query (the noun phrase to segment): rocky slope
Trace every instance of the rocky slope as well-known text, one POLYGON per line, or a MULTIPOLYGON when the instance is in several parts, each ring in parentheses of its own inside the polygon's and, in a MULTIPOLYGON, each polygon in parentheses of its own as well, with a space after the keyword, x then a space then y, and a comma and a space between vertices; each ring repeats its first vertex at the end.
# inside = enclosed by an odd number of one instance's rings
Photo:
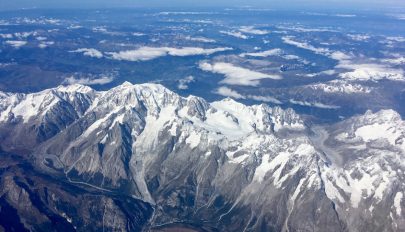
MULTIPOLYGON (((149 216, 149 211, 145 205, 132 208, 132 213, 149 220, 139 224, 146 230, 174 224, 187 224, 214 231, 400 231, 405 229, 403 196, 404 192, 405 150, 404 144, 405 124, 397 113, 388 110, 352 118, 331 126, 307 126, 306 122, 291 109, 271 108, 266 105, 246 106, 230 99, 209 103, 198 97, 183 98, 160 85, 152 84, 135 85, 125 83, 106 92, 98 92, 80 85, 60 87, 35 94, 0 94, 0 144, 2 150, 24 155, 38 171, 65 180, 68 184, 119 195, 131 199, 138 203, 153 206, 153 215, 149 216)), ((68 224, 79 230, 85 230, 86 223, 76 223, 82 212, 78 210, 73 213, 63 212, 68 224)), ((123 212, 116 217, 122 222, 132 219, 123 212)), ((117 228, 112 218, 107 223, 108 228, 117 228)), ((5 201, 18 211, 23 206, 5 201)), ((18 191, 9 184, 4 188, 13 193, 18 191)), ((28 222, 23 225, 30 229, 36 223, 28 222)), ((132 227, 117 227, 124 230, 136 230, 132 227)), ((27 221, 23 213, 20 220, 27 221)))

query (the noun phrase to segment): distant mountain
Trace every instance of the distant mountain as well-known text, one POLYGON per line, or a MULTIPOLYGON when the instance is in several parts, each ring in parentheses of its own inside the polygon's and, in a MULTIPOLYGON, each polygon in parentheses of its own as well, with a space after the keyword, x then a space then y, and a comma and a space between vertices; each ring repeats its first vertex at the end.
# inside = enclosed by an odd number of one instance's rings
POLYGON ((357 116, 330 126, 312 125, 292 110, 262 105, 247 106, 229 99, 211 103, 194 96, 184 98, 160 85, 154 84, 135 85, 125 83, 108 91, 98 92, 81 85, 63 86, 32 94, 20 94, 0 93, 0 145, 5 157, 0 166, 0 215, 6 210, 13 218, 13 224, 0 219, 0 225, 39 231, 46 225, 55 230, 112 230, 135 231, 143 230, 164 231, 164 227, 183 228, 196 231, 405 231, 405 203, 403 199, 405 188, 405 123, 395 111, 388 110, 357 116))

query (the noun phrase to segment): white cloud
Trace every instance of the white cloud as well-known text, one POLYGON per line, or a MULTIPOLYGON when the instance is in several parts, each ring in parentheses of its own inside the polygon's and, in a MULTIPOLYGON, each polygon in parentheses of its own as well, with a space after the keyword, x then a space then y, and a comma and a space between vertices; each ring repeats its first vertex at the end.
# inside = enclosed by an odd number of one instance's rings
POLYGON ((337 17, 350 18, 357 17, 357 15, 351 14, 334 14, 336 15, 331 15, 337 17))
POLYGON ((285 30, 291 30, 297 32, 301 32, 305 33, 310 32, 336 32, 338 31, 328 28, 309 28, 298 26, 288 26, 290 27, 284 26, 277 26, 278 29, 285 30))
POLYGON ((220 87, 214 92, 217 94, 222 96, 229 97, 236 99, 245 99, 245 97, 237 92, 237 91, 231 89, 227 87, 220 87))
POLYGON ((385 79, 389 80, 402 81, 404 80, 404 71, 400 69, 395 69, 390 67, 385 64, 373 63, 365 62, 367 63, 356 62, 355 57, 350 56, 345 54, 341 52, 335 52, 331 54, 331 58, 338 60, 339 64, 335 68, 345 69, 351 71, 342 73, 339 76, 344 79, 349 80, 367 81, 369 80, 373 81, 377 81, 385 79))
POLYGON ((393 37, 386 37, 387 40, 397 42, 405 42, 405 37, 395 36, 391 36, 393 37))
POLYGON ((5 41, 5 43, 15 48, 19 48, 26 45, 27 43, 27 41, 23 41, 11 40, 7 40, 9 41, 5 41))
POLYGON ((240 32, 234 31, 220 31, 220 33, 231 36, 242 39, 248 39, 249 37, 240 32))
POLYGON ((189 84, 195 81, 195 78, 193 76, 189 76, 183 79, 179 80, 179 83, 177 87, 178 89, 185 90, 189 88, 188 84, 189 84))
POLYGON ((217 42, 215 40, 203 37, 192 37, 188 36, 184 39, 191 41, 198 42, 209 43, 213 43, 217 42))
POLYGON ((334 70, 327 70, 323 71, 316 73, 312 73, 304 75, 307 77, 316 77, 322 75, 328 75, 328 76, 336 74, 336 71, 334 70))
POLYGON ((37 39, 35 40, 42 41, 48 40, 47 39, 47 37, 39 36, 35 38, 37 39))
POLYGON ((99 32, 104 33, 108 32, 107 28, 104 26, 95 26, 97 27, 93 27, 92 30, 94 32, 99 32))
POLYGON ((232 85, 255 86, 259 85, 261 79, 281 79, 281 76, 277 75, 272 75, 254 71, 245 68, 234 66, 233 64, 220 62, 212 64, 206 62, 202 62, 199 66, 202 70, 211 72, 225 75, 225 79, 220 82, 226 84, 232 85))
POLYGON ((17 19, 17 23, 32 24, 51 24, 58 25, 62 22, 60 20, 52 18, 43 18, 43 17, 35 19, 32 19, 24 17, 25 18, 19 18, 17 19))
MULTIPOLYGON (((339 62, 335 69, 340 69, 349 70, 349 72, 340 73, 340 77, 347 80, 368 81, 377 81, 385 79, 389 80, 398 81, 405 81, 404 72, 402 69, 395 69, 391 67, 386 64, 376 63, 373 61, 364 62, 356 60, 357 59, 353 55, 349 55, 339 51, 337 51, 328 53, 327 55, 331 58, 336 60, 339 62)), ((393 64, 397 64, 403 61, 403 59, 400 58, 396 59, 384 59, 380 61, 393 64)))
POLYGON ((160 12, 154 15, 207 15, 220 14, 217 12, 213 12, 209 11, 205 12, 196 12, 188 11, 190 12, 186 11, 175 12, 171 11, 173 12, 168 11, 170 12, 160 12))
POLYGON ((384 59, 381 61, 388 63, 396 65, 400 65, 405 64, 405 57, 399 57, 395 58, 384 59))
POLYGON ((384 79, 398 81, 404 81, 404 74, 403 70, 398 69, 394 69, 382 64, 365 63, 357 64, 350 61, 342 62, 336 67, 351 70, 353 71, 348 72, 339 74, 341 78, 351 80, 367 81, 369 80, 376 81, 384 79))
POLYGON ((312 107, 314 107, 324 109, 339 109, 340 107, 341 106, 329 105, 317 102, 311 103, 312 102, 301 101, 290 99, 290 103, 297 105, 312 107))
POLYGON ((38 32, 34 31, 30 31, 32 32, 20 32, 14 33, 14 36, 20 39, 27 38, 31 36, 37 36, 38 34, 38 32))
POLYGON ((271 103, 278 104, 282 104, 282 102, 275 98, 270 96, 262 96, 252 95, 248 95, 247 98, 252 99, 258 101, 271 103))
POLYGON ((265 35, 270 33, 270 32, 266 30, 262 30, 256 29, 252 26, 244 26, 240 28, 239 31, 249 34, 260 35, 265 35))
POLYGON ((348 34, 347 36, 351 39, 355 41, 366 41, 370 39, 371 37, 369 35, 353 34, 348 34))
POLYGON ((405 20, 405 14, 390 14, 392 15, 388 15, 395 18, 399 20, 405 20))
POLYGON ((275 98, 268 96, 248 95, 244 95, 228 87, 222 86, 215 90, 215 93, 222 96, 229 97, 236 99, 250 99, 261 102, 271 103, 278 104, 282 104, 282 102, 275 98))
POLYGON ((141 36, 145 36, 146 34, 138 32, 133 32, 132 35, 135 36, 140 37, 141 36))
POLYGON ((38 45, 40 49, 41 47, 42 49, 54 44, 56 42, 50 41, 44 41, 42 42, 38 45))
POLYGON ((278 49, 273 49, 265 51, 253 53, 243 53, 239 56, 244 57, 248 56, 255 57, 262 57, 275 56, 280 55, 282 54, 282 50, 277 48, 278 49))
POLYGON ((317 48, 305 42, 299 42, 292 39, 295 37, 289 36, 285 36, 283 37, 282 38, 283 42, 290 45, 296 46, 296 47, 312 51, 317 54, 319 54, 324 55, 329 54, 330 50, 327 48, 317 48))
POLYGON ((136 50, 132 50, 117 52, 113 52, 107 53, 113 59, 119 60, 134 61, 145 61, 154 59, 160 57, 169 55, 172 56, 182 56, 205 55, 209 55, 218 52, 232 50, 232 48, 219 48, 207 49, 196 47, 170 48, 172 47, 142 47, 136 50))
POLYGON ((0 25, 5 26, 12 25, 10 23, 4 20, 0 20, 0 25))
POLYGON ((11 34, 0 34, 0 38, 7 39, 12 39, 13 37, 13 35, 11 34))
POLYGON ((78 25, 71 25, 68 27, 66 28, 72 30, 84 28, 82 26, 78 25))
POLYGON ((72 76, 65 79, 64 83, 69 84, 73 84, 92 85, 102 85, 107 84, 113 81, 114 79, 114 77, 109 76, 105 76, 98 78, 94 79, 88 78, 76 78, 72 76))
POLYGON ((291 60, 298 60, 302 59, 298 56, 294 55, 287 55, 283 56, 284 59, 291 60))
POLYGON ((331 56, 329 57, 338 61, 345 61, 350 59, 353 58, 353 57, 347 54, 340 51, 335 51, 337 52, 333 52, 328 56, 331 56))
POLYGON ((83 55, 95 58, 102 58, 103 56, 102 52, 99 51, 95 49, 91 48, 82 48, 78 49, 70 52, 79 53, 83 53, 83 55))

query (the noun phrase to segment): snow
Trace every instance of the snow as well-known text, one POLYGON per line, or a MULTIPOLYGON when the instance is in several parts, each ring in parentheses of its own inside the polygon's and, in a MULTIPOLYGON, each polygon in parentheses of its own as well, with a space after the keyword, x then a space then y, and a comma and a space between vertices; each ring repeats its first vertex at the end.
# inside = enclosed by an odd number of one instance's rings
POLYGON ((57 102, 57 99, 48 92, 50 91, 44 91, 39 93, 26 95, 24 99, 12 108, 9 110, 16 116, 22 116, 23 119, 25 123, 32 117, 36 116, 43 115, 57 102))
POLYGON ((316 153, 315 149, 312 145, 305 143, 301 144, 300 144, 296 150, 295 153, 296 154, 300 156, 304 156, 316 153))
POLYGON ((297 186, 293 194, 290 199, 291 199, 292 203, 293 201, 294 203, 297 198, 300 192, 304 182, 305 182, 305 178, 301 178, 298 185, 297 186))
POLYGON ((323 172, 322 173, 322 178, 324 183, 325 193, 328 198, 332 200, 337 200, 341 203, 344 203, 345 201, 344 199, 337 188, 336 188, 334 183, 333 183, 335 179, 332 177, 327 176, 327 173, 323 172))
POLYGON ((92 124, 82 133, 81 137, 83 137, 85 138, 92 134, 94 131, 103 129, 105 127, 101 125, 104 125, 109 122, 110 117, 114 114, 118 112, 121 109, 117 109, 114 111, 109 113, 103 117, 104 118, 99 119, 92 124))
POLYGON ((273 171, 272 175, 274 179, 273 183, 276 188, 281 188, 282 184, 298 172, 298 170, 302 168, 299 164, 295 166, 286 172, 286 164, 295 160, 302 158, 306 158, 311 157, 312 154, 316 152, 314 148, 310 144, 302 143, 293 149, 293 151, 284 151, 280 152, 274 157, 272 157, 268 154, 263 155, 261 164, 256 168, 253 180, 260 183, 262 182, 265 176, 269 171, 273 171))
POLYGON ((403 198, 403 193, 401 192, 397 192, 394 198, 394 206, 396 210, 396 214, 399 216, 401 216, 402 210, 401 206, 401 202, 403 198))
POLYGON ((78 93, 89 94, 94 91, 90 88, 85 86, 79 85, 70 85, 68 86, 60 86, 55 88, 42 91, 37 93, 27 94, 9 94, 5 96, 0 105, 0 120, 3 121, 7 120, 9 118, 9 114, 12 113, 16 117, 21 117, 24 123, 28 122, 30 118, 34 117, 43 116, 50 110, 59 102, 65 100, 66 93, 70 101, 74 98, 74 95, 78 93))
POLYGON ((269 155, 264 155, 262 159, 262 163, 256 168, 255 174, 253 179, 258 182, 262 182, 264 177, 268 171, 274 170, 273 176, 274 178, 274 185, 279 188, 280 188, 283 182, 282 183, 281 177, 281 173, 290 158, 290 153, 286 152, 281 152, 275 157, 271 160, 270 161, 269 155))
MULTIPOLYGON (((283 128, 305 129, 304 121, 292 110, 284 110, 278 107, 271 108, 265 105, 247 106, 229 98, 208 104, 194 97, 183 98, 160 85, 154 84, 133 85, 128 82, 107 92, 96 92, 90 88, 79 84, 67 86, 63 86, 36 94, 16 95, 0 93, 2 118, 10 112, 23 116, 24 120, 44 113, 59 100, 54 94, 94 93, 96 98, 89 113, 96 112, 97 120, 85 130, 80 139, 90 136, 96 132, 102 133, 118 123, 131 122, 130 117, 136 114, 142 127, 131 132, 136 139, 133 145, 136 151, 150 159, 141 164, 145 168, 153 157, 149 152, 160 145, 159 136, 165 133, 178 138, 176 146, 186 143, 191 149, 201 148, 201 155, 207 158, 212 154, 209 149, 213 143, 224 151, 228 158, 227 162, 234 166, 249 166, 254 172, 252 184, 264 188, 268 186, 277 188, 281 191, 289 191, 292 203, 307 189, 324 187, 325 195, 339 206, 358 208, 365 205, 367 210, 377 209, 376 205, 385 200, 387 195, 394 196, 392 210, 393 215, 401 216, 403 212, 401 207, 403 192, 394 188, 398 175, 402 175, 401 166, 390 166, 390 162, 403 163, 403 154, 394 149, 361 151, 361 157, 350 157, 350 161, 341 166, 329 165, 319 158, 320 154, 315 148, 321 148, 319 144, 313 144, 304 133, 297 133, 287 138, 280 136, 271 129, 278 131, 283 128), (203 102, 204 107, 194 109, 195 104, 194 99, 203 102), (135 113, 135 108, 140 110, 135 113)), ((404 134, 404 125, 399 114, 391 110, 386 110, 375 114, 368 112, 362 117, 354 118, 354 125, 351 129, 331 134, 341 143, 351 143, 346 147, 342 144, 342 155, 345 148, 350 146, 364 149, 369 148, 364 144, 381 138, 398 147, 399 140, 404 134)), ((136 176, 136 183, 144 181, 142 170, 136 176)), ((92 159, 89 168, 97 170, 97 159, 92 159)), ((100 142, 104 144, 108 139, 108 135, 99 136, 100 142)), ((136 161, 145 161, 141 155, 135 157, 136 161)), ((141 193, 148 194, 145 185, 141 193)), ((255 191, 259 188, 250 189, 246 191, 255 191)))
POLYGON ((250 155, 248 154, 244 154, 237 157, 234 157, 235 152, 233 152, 227 151, 226 154, 228 158, 230 163, 240 164, 241 163, 247 159, 250 155))
MULTIPOLYGON (((161 109, 160 113, 157 115, 150 113, 146 116, 145 121, 145 127, 143 131, 135 143, 146 150, 155 145, 158 141, 159 132, 166 127, 170 133, 173 133, 171 128, 173 128, 172 124, 176 119, 177 117, 175 113, 177 108, 174 106, 168 106, 161 109)), ((192 140, 194 142, 196 141, 192 140)))
POLYGON ((113 126, 114 126, 118 123, 119 124, 123 124, 124 122, 125 114, 121 114, 117 116, 112 123, 110 129, 111 130, 113 126))
POLYGON ((237 140, 247 135, 248 133, 253 132, 253 127, 247 127, 246 124, 239 124, 232 115, 226 113, 222 111, 213 112, 211 111, 206 115, 207 119, 199 124, 196 124, 210 131, 215 131, 220 133, 230 140, 237 140))
POLYGON ((253 179, 259 183, 263 181, 264 177, 268 171, 272 168, 270 165, 271 162, 269 160, 271 155, 267 154, 262 157, 262 161, 260 165, 256 168, 255 172, 254 177, 253 179))
POLYGON ((350 200, 350 205, 354 208, 358 208, 361 202, 366 199, 373 199, 376 203, 380 202, 392 187, 393 180, 397 178, 395 172, 391 170, 389 165, 379 165, 378 159, 381 157, 375 157, 371 156, 367 158, 355 160, 350 163, 350 166, 346 166, 345 168, 327 166, 322 169, 321 175, 325 185, 325 192, 328 198, 332 200, 337 200, 341 203, 346 203, 345 199, 342 194, 345 193, 350 200))
POLYGON ((192 131, 188 137, 187 136, 186 142, 190 147, 192 149, 196 148, 199 144, 201 139, 201 134, 199 134, 194 131, 192 131))
POLYGON ((371 88, 369 87, 363 86, 359 84, 350 83, 342 80, 334 80, 329 82, 310 85, 307 87, 309 87, 315 90, 320 90, 326 93, 337 93, 354 94, 358 94, 362 93, 363 94, 367 94, 371 92, 371 88))
POLYGON ((71 84, 73 85, 61 86, 60 86, 55 89, 61 92, 74 93, 88 93, 93 91, 93 89, 87 86, 79 84, 71 84))
POLYGON ((350 187, 351 185, 350 197, 351 203, 354 208, 357 208, 362 198, 366 198, 371 195, 371 194, 374 189, 373 182, 374 182, 376 177, 372 177, 367 173, 362 173, 362 178, 358 179, 351 178, 350 174, 345 176, 347 177, 348 182, 350 187))
POLYGON ((355 135, 362 138, 364 142, 368 142, 379 139, 386 139, 391 145, 395 145, 398 138, 404 134, 403 131, 398 129, 396 125, 389 122, 380 124, 377 123, 373 124, 364 126, 359 128, 355 131, 355 135))

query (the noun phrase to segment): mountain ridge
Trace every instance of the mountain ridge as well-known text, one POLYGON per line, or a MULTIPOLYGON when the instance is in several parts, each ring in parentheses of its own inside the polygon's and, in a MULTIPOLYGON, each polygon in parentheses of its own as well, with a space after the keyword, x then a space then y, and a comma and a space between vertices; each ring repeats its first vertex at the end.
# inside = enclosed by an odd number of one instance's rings
POLYGON ((129 195, 155 206, 155 211, 147 226, 151 227, 175 221, 184 221, 208 226, 225 231, 241 230, 250 231, 322 230, 343 231, 380 230, 395 231, 405 227, 403 216, 404 166, 405 154, 402 141, 405 130, 401 127, 404 123, 398 114, 392 111, 369 112, 317 130, 315 126, 308 126, 304 119, 291 109, 272 108, 266 105, 246 106, 231 99, 208 103, 204 99, 192 96, 184 98, 158 84, 147 84, 135 85, 125 83, 108 91, 100 92, 78 85, 57 88, 41 92, 46 97, 33 94, 22 95, 2 94, 0 101, 0 136, 5 139, 0 144, 3 150, 27 150, 37 168, 48 174, 57 173, 65 175, 69 181, 85 183, 104 189, 129 195), (38 107, 24 101, 36 98, 44 100, 38 107), (390 133, 378 135, 381 127, 390 133), (27 115, 21 114, 26 107, 27 115), (23 139, 30 143, 21 143, 23 139))

